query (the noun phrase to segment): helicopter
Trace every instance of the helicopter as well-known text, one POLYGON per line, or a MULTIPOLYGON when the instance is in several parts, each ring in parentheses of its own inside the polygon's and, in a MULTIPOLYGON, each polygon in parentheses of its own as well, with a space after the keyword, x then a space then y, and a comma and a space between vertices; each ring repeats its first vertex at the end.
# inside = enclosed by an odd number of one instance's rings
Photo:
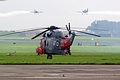
POLYGON ((36 48, 36 52, 38 56, 39 55, 46 54, 47 55, 47 59, 52 59, 52 55, 67 55, 65 54, 71 55, 71 53, 70 48, 73 43, 75 36, 78 36, 74 33, 77 32, 90 35, 100 37, 99 35, 86 32, 82 31, 75 30, 71 30, 70 25, 70 24, 69 22, 67 26, 66 24, 66 28, 56 27, 57 26, 52 26, 45 28, 35 29, 29 30, 18 32, 11 33, 7 34, 0 35, 0 36, 4 36, 18 33, 27 32, 39 30, 44 29, 46 30, 43 31, 31 38, 32 40, 40 36, 41 34, 42 36, 42 38, 40 40, 40 46, 36 48), (59 29, 67 30, 67 34, 65 36, 62 31, 59 31, 59 29))
POLYGON ((31 38, 32 39, 34 39, 39 36, 43 34, 43 37, 40 42, 40 47, 36 48, 36 51, 38 55, 43 54, 47 54, 47 59, 52 59, 52 55, 62 55, 67 54, 71 55, 70 47, 72 44, 74 40, 75 36, 78 36, 74 33, 77 32, 78 32, 86 34, 95 36, 100 37, 99 35, 94 34, 81 31, 73 30, 70 29, 70 23, 68 23, 68 27, 66 24, 66 28, 68 32, 68 33, 67 35, 63 35, 63 32, 61 31, 56 30, 58 29, 62 29, 59 27, 53 26, 47 27, 49 28, 43 28, 46 29, 46 30, 42 32, 31 38))

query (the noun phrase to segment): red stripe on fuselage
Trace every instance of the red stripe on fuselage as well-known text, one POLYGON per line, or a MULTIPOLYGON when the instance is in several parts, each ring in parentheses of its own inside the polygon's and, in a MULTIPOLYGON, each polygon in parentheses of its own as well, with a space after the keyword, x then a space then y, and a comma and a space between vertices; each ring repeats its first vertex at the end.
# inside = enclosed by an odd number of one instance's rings
POLYGON ((60 46, 62 50, 63 48, 63 50, 69 47, 70 47, 70 38, 66 37, 65 37, 61 39, 60 46))

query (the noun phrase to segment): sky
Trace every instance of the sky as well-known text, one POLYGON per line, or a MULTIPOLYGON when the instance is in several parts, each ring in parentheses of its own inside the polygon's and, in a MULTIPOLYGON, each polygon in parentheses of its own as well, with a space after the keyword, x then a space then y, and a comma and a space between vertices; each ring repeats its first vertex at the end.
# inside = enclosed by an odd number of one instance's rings
POLYGON ((57 26, 63 27, 70 22, 72 28, 78 27, 79 28, 86 28, 91 25, 92 22, 96 20, 101 20, 116 21, 116 22, 120 21, 120 0, 82 0, 7 0, 3 1, 0 1, 0 30, 20 30, 37 28, 44 27, 48 27, 52 25, 57 26), (83 16, 80 12, 78 13, 77 11, 81 11, 88 8, 89 10, 88 15, 84 14, 83 16), (43 13, 35 14, 31 12, 35 9, 39 11, 43 11, 41 12, 43 13))

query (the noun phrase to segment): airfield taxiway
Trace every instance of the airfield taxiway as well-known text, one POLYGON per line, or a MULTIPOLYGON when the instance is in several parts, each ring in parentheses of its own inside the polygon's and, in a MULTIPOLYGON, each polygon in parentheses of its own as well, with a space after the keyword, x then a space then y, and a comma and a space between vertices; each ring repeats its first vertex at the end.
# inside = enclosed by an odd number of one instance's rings
POLYGON ((120 80, 120 65, 0 65, 0 80, 120 80))

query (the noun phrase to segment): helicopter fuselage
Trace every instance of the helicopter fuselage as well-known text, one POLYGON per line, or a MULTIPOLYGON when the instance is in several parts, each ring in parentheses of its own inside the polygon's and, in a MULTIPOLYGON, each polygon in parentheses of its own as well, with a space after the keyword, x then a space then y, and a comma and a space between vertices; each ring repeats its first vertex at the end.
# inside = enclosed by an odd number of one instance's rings
POLYGON ((36 51, 38 54, 39 55, 40 54, 55 55, 60 55, 69 54, 70 53, 69 49, 73 42, 75 35, 75 33, 68 34, 70 35, 68 36, 63 36, 63 33, 60 31, 53 31, 55 32, 46 33, 44 37, 42 38, 40 43, 40 47, 37 48, 36 51))

